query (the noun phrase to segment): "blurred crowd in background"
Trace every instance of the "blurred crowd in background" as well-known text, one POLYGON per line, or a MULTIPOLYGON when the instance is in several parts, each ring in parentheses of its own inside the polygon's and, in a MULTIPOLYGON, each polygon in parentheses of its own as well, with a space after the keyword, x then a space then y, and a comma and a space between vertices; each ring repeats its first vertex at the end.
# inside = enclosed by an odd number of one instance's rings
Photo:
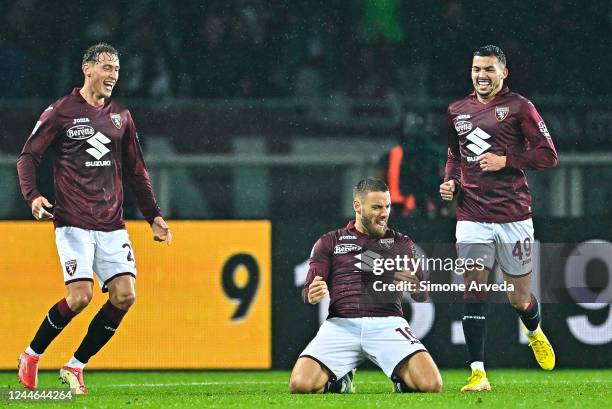
MULTIPOLYGON (((108 0, 101 3, 81 0, 0 0, 0 111, 0 201, 0 217, 31 217, 17 190, 13 156, 17 155, 40 112, 51 102, 84 82, 80 66, 84 49, 102 40, 113 45, 120 51, 121 71, 119 84, 112 94, 127 103, 136 119, 147 158, 192 154, 318 155, 360 157, 378 177, 398 174, 393 204, 399 216, 453 217, 453 208, 439 199, 438 188, 446 156, 446 105, 452 99, 463 97, 471 91, 470 68, 473 49, 486 44, 500 45, 508 56, 509 87, 533 100, 551 132, 565 168, 528 176, 535 195, 534 208, 537 215, 572 216, 611 214, 612 191, 599 181, 612 177, 612 77, 608 74, 612 65, 612 0, 501 1, 497 0, 214 0, 108 0), (592 156, 571 162, 570 151, 592 156), (389 159, 401 149, 402 163, 389 159)), ((313 208, 324 214, 346 214, 345 192, 350 192, 350 169, 331 165, 260 168, 209 166, 185 170, 173 167, 166 179, 154 176, 154 181, 182 180, 162 189, 162 202, 171 217, 310 217, 313 208)), ((51 188, 51 163, 44 160, 40 170, 41 185, 51 188)), ((134 208, 125 214, 138 217, 134 208)))
POLYGON ((473 48, 489 43, 499 44, 507 53, 510 72, 509 84, 516 90, 531 95, 569 95, 588 96, 606 94, 611 89, 608 71, 611 65, 612 9, 610 0, 519 2, 479 1, 476 6, 465 0, 311 0, 307 1, 223 0, 198 1, 108 0, 103 2, 27 0, 0 1, 0 57, 2 61, 0 95, 5 98, 55 97, 83 80, 79 68, 82 51, 95 42, 107 40, 121 51, 122 77, 118 92, 121 96, 161 98, 183 97, 204 98, 324 97, 335 93, 360 97, 378 97, 390 94, 452 97, 466 94, 470 88, 468 73, 473 48))

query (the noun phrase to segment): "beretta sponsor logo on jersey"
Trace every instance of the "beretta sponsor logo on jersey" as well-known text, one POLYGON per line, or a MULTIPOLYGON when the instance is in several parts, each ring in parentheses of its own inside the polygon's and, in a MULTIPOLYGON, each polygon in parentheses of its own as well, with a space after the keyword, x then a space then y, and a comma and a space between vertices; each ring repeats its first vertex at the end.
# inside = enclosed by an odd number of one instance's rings
POLYGON ((467 133, 472 130, 473 126, 471 122, 463 120, 460 120, 455 123, 455 128, 457 132, 458 135, 462 135, 467 133))
POLYGON ((346 254, 350 252, 360 251, 361 250, 361 246, 354 244, 340 244, 335 246, 334 250, 334 254, 339 255, 346 254))
POLYGON ((94 128, 88 125, 75 125, 67 130, 66 134, 70 139, 80 140, 87 139, 94 135, 95 131, 94 128))
POLYGON ((509 112, 509 107, 507 106, 497 106, 499 107, 495 107, 495 116, 497 120, 501 122, 502 121, 508 116, 509 112))
POLYGON ((343 235, 345 236, 340 236, 339 239, 340 241, 345 240, 356 240, 356 236, 352 235, 343 235))

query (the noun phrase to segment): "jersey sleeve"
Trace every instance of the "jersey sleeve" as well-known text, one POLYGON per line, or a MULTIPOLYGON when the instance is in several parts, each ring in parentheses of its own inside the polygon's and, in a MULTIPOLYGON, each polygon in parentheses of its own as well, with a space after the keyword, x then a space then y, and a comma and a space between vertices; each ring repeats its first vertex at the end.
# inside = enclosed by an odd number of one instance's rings
POLYGON ((308 303, 308 290, 310 285, 316 276, 320 276, 325 281, 327 281, 329 277, 332 263, 332 244, 331 239, 328 235, 324 235, 316 242, 312 250, 309 262, 309 270, 302 291, 302 297, 305 303, 308 303))
POLYGON ((452 123, 452 117, 449 109, 447 112, 447 137, 448 141, 447 158, 445 169, 445 174, 444 181, 454 180, 457 187, 459 187, 461 178, 461 159, 458 138, 454 127, 452 123))
POLYGON ((161 212, 156 200, 147 168, 145 163, 136 128, 130 113, 128 110, 126 132, 123 142, 123 175, 135 197, 136 203, 141 212, 150 225, 156 216, 161 216, 161 212))
POLYGON ((530 101, 526 101, 521 109, 520 116, 520 123, 521 131, 525 139, 524 145, 520 146, 511 146, 507 151, 507 166, 514 168, 528 170, 540 170, 556 166, 557 162, 557 153, 550 134, 543 120, 534 106, 530 101))
POLYGON ((56 119, 56 110, 50 105, 41 115, 32 132, 26 141, 17 161, 17 169, 20 186, 23 197, 30 205, 33 200, 41 195, 37 185, 36 176, 36 170, 40 163, 44 154, 55 139, 59 131, 58 121, 56 119))

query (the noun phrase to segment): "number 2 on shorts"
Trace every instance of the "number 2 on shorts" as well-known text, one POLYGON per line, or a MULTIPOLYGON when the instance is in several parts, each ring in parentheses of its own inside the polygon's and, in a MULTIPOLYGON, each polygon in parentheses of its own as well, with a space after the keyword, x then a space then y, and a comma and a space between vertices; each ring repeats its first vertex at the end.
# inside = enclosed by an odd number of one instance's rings
POLYGON ((127 261, 131 262, 135 261, 134 260, 132 256, 132 250, 130 244, 126 243, 122 245, 122 248, 128 248, 128 252, 127 261))

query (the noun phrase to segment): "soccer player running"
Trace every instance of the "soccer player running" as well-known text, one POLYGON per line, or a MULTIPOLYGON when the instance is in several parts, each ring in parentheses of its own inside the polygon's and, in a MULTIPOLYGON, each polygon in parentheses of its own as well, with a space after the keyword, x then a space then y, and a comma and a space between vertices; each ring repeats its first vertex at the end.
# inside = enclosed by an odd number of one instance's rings
MULTIPOLYGON (((371 269, 357 265, 372 266, 377 258, 415 257, 413 242, 406 236, 387 227, 391 203, 388 187, 380 179, 368 178, 359 182, 354 188, 353 202, 356 218, 344 228, 326 233, 317 241, 311 253, 309 270, 302 294, 305 302, 316 305, 329 293, 331 298, 328 317, 314 338, 300 355, 292 371, 289 388, 292 393, 352 393, 354 389, 352 383, 353 369, 367 359, 378 365, 393 382, 397 392, 441 392, 442 380, 437 367, 428 351, 414 335, 403 316, 401 303, 403 292, 397 291, 376 294, 376 279, 392 283, 402 281, 418 286, 420 272, 402 271, 389 271, 381 275, 375 275, 371 269)), ((413 292, 413 298, 423 299, 426 293, 413 292)))
POLYGON ((83 367, 111 338, 125 315, 135 301, 135 284, 136 270, 134 254, 123 220, 123 196, 122 177, 126 180, 134 193, 139 208, 151 226, 154 240, 171 243, 172 235, 162 216, 154 195, 133 120, 128 109, 109 98, 119 78, 119 53, 109 44, 99 43, 86 50, 82 62, 84 85, 56 101, 44 111, 26 142, 17 162, 18 175, 23 196, 31 206, 32 215, 38 220, 53 219, 57 248, 68 295, 50 308, 31 342, 19 358, 19 380, 27 388, 36 389, 39 360, 48 346, 70 322, 91 301, 93 288, 93 272, 95 271, 103 291, 109 293, 109 299, 91 321, 87 333, 74 354, 60 371, 60 379, 79 394, 88 394, 83 379, 83 367), (52 205, 38 190, 35 173, 42 157, 50 147, 54 155, 54 183, 56 202, 52 205))
MULTIPOLYGON (((441 198, 449 201, 457 197, 457 218, 456 233, 458 257, 465 259, 483 259, 485 268, 468 272, 463 276, 467 287, 472 283, 487 283, 489 273, 497 261, 506 281, 514 286, 514 290, 507 293, 510 302, 522 321, 531 348, 539 365, 547 371, 555 367, 555 355, 552 347, 541 328, 538 301, 531 292, 532 250, 534 231, 531 216, 531 198, 524 170, 540 170, 556 166, 557 154, 546 126, 533 104, 527 99, 504 86, 504 80, 508 75, 505 55, 498 46, 487 45, 476 50, 473 55, 471 77, 475 91, 465 98, 451 104, 448 108, 448 157, 445 170, 445 181, 440 186, 441 198)), ((463 328, 472 373, 462 391, 482 391, 491 389, 484 367, 484 352, 486 313, 485 309, 486 291, 465 291, 464 300, 463 328)))

